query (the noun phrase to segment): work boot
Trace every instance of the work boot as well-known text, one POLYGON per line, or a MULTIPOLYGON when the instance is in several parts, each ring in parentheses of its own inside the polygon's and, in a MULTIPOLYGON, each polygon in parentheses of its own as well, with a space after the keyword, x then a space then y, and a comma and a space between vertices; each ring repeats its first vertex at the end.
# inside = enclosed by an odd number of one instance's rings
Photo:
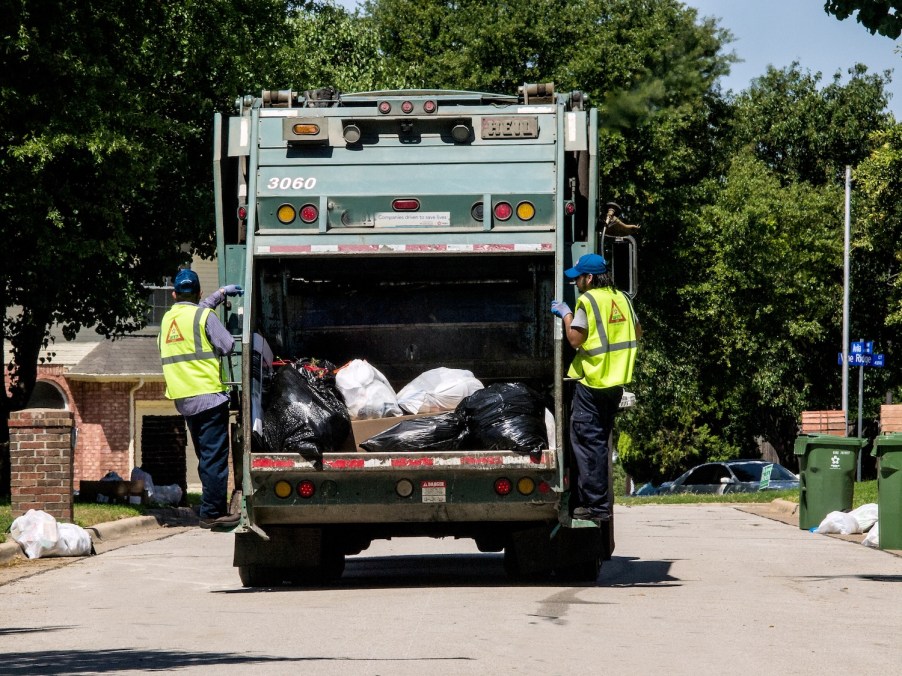
POLYGON ((240 516, 243 493, 241 489, 235 489, 233 491, 230 500, 228 511, 228 515, 236 515, 240 516))

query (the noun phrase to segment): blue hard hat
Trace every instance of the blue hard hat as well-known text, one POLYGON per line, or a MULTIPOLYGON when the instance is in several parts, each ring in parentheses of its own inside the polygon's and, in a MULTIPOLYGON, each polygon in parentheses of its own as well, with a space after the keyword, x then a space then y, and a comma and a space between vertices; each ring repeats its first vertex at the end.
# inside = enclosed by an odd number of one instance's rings
POLYGON ((569 278, 576 278, 583 274, 605 274, 607 270, 606 260, 600 255, 596 254, 586 254, 581 256, 573 267, 564 271, 564 274, 569 278))
POLYGON ((198 275, 193 271, 189 269, 181 269, 176 276, 174 282, 174 291, 177 293, 199 293, 200 289, 200 281, 198 275))

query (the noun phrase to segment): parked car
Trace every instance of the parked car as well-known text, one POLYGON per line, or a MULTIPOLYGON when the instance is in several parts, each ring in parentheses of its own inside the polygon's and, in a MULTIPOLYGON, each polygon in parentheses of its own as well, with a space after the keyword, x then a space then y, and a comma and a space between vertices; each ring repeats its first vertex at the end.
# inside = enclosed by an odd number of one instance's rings
POLYGON ((797 475, 781 465, 760 460, 741 459, 727 461, 706 463, 692 468, 672 482, 665 482, 659 487, 658 494, 677 493, 718 494, 742 492, 756 492, 760 490, 779 490, 798 489, 800 480, 797 475))

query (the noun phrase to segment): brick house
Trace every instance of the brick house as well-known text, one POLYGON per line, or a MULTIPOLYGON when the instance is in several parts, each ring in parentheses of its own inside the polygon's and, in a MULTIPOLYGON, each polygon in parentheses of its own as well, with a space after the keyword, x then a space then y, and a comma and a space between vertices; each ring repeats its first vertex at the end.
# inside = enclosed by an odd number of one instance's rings
MULTIPOLYGON (((148 327, 137 333, 114 340, 105 339, 85 330, 73 341, 67 342, 57 333, 55 342, 41 353, 37 382, 28 407, 65 409, 73 413, 77 436, 74 459, 74 485, 77 489, 80 480, 98 480, 112 470, 127 480, 133 468, 140 467, 151 474, 156 484, 178 484, 191 491, 200 491, 196 457, 184 422, 172 403, 164 397, 165 387, 156 340, 162 316, 171 304, 171 287, 162 286, 153 290, 154 308, 148 327)), ((201 279, 202 292, 207 293, 219 287, 216 261, 197 260, 192 266, 201 279)))

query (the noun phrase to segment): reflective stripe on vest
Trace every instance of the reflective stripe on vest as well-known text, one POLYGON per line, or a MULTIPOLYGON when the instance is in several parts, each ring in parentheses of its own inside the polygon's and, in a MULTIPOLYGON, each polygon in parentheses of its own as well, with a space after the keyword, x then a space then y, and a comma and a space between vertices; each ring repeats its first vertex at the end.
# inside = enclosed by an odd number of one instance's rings
POLYGON ((568 377, 577 378, 588 387, 603 388, 618 386, 631 382, 638 345, 635 328, 635 319, 629 299, 624 293, 608 288, 595 288, 581 295, 577 302, 577 309, 583 307, 588 319, 588 334, 585 342, 580 346, 568 372, 568 377))
POLYGON ((204 330, 206 321, 211 309, 187 304, 175 304, 165 315, 161 324, 162 330, 158 338, 164 377, 166 382, 166 397, 170 399, 179 399, 192 396, 222 392, 227 389, 222 383, 219 360, 204 330))

